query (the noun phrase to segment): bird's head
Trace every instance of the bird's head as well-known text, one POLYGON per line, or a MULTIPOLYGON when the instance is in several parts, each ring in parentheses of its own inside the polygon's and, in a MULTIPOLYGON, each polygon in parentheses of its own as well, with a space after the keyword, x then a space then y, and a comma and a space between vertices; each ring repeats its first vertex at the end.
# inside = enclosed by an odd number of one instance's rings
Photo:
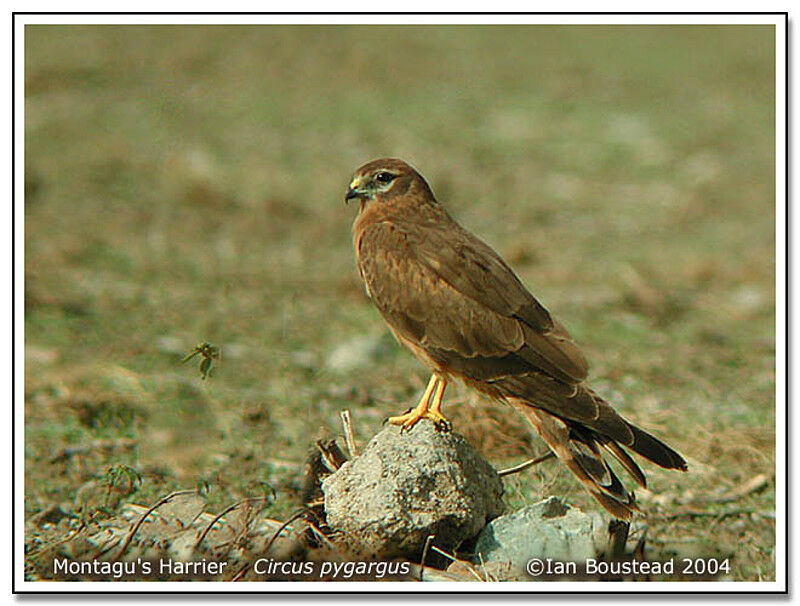
POLYGON ((354 174, 345 195, 345 204, 354 199, 360 199, 362 210, 369 202, 389 203, 401 196, 411 193, 420 193, 423 197, 433 199, 433 195, 424 179, 417 171, 404 161, 392 158, 381 158, 370 162, 360 167, 354 174))

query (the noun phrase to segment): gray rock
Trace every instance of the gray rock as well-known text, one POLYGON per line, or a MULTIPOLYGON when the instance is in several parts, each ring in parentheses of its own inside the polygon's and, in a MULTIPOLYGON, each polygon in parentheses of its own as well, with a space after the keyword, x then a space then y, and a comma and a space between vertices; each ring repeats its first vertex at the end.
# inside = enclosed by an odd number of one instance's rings
POLYGON ((388 426, 373 438, 360 456, 346 463, 336 472, 324 480, 322 486, 328 525, 343 536, 344 542, 363 555, 382 558, 398 556, 419 560, 428 536, 435 535, 431 543, 450 553, 464 541, 475 537, 488 521, 502 513, 502 481, 489 463, 484 460, 464 438, 457 434, 437 431, 429 420, 424 420, 402 435, 398 426, 388 426))
POLYGON ((606 544, 606 527, 600 514, 596 513, 588 514, 566 504, 557 497, 552 497, 493 520, 479 535, 475 549, 476 558, 485 562, 508 562, 519 570, 524 570, 527 562, 533 558, 544 560, 548 558, 561 562, 581 562, 598 556, 606 544))

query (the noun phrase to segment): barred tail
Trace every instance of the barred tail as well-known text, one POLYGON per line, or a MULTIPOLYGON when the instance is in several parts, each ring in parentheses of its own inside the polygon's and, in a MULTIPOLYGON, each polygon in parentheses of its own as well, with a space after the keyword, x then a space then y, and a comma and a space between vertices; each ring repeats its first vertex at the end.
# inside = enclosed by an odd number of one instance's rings
MULTIPOLYGON (((617 476, 602 456, 604 451, 618 461, 622 466, 640 486, 646 487, 646 478, 638 464, 613 440, 598 433, 590 428, 560 419, 519 399, 508 399, 511 403, 533 426, 550 448, 591 494, 613 517, 629 522, 634 512, 640 511, 636 503, 634 494, 627 491, 617 476)), ((686 470, 686 463, 676 452, 642 430, 628 423, 635 439, 628 447, 663 467, 686 470)))

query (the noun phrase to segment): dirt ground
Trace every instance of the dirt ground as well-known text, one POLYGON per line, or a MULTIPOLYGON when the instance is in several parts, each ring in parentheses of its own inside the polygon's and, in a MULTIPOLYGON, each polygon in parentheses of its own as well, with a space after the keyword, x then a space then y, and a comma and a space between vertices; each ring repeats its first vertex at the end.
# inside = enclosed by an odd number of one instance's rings
MULTIPOLYGON (((277 27, 27 27, 25 42, 25 512, 29 555, 41 541, 42 513, 58 504, 74 517, 108 518, 125 502, 150 503, 174 489, 205 485, 216 511, 238 499, 275 490, 272 518, 286 517, 298 505, 302 461, 316 436, 341 433, 339 411, 350 409, 358 441, 368 441, 386 417, 410 407, 428 379, 419 363, 395 344, 359 285, 348 231, 356 210, 342 204, 352 170, 367 160, 391 154, 415 164, 457 219, 496 248, 583 347, 591 364, 591 384, 625 415, 677 448, 689 460, 690 473, 667 472, 645 463, 652 493, 640 492, 651 546, 677 553, 731 558, 731 579, 775 580, 775 114, 774 31, 767 27, 277 27), (201 380, 198 359, 181 365, 182 357, 204 340, 222 348, 209 379, 201 380)), ((446 409, 455 426, 498 467, 512 466, 544 447, 514 414, 457 387, 449 392, 446 409)), ((506 479, 507 504, 515 508, 555 493, 586 510, 597 507, 563 467, 550 461, 506 479)))

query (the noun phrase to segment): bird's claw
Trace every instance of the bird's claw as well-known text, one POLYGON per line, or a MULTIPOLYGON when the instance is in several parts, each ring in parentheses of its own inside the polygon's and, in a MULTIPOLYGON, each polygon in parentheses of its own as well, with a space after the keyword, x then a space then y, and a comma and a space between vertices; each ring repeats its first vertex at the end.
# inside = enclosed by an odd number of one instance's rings
POLYGON ((436 430, 440 432, 449 433, 452 429, 452 425, 448 419, 442 415, 431 411, 430 411, 424 416, 432 421, 436 430))
MULTIPOLYGON (((390 424, 397 425, 399 424, 402 425, 401 432, 405 427, 405 423, 407 422, 407 418, 411 418, 412 407, 408 407, 404 414, 398 416, 388 417, 382 421, 382 425, 390 424)), ((416 420, 411 424, 412 427, 416 420)))
POLYGON ((452 426, 449 420, 442 415, 434 413, 429 411, 421 417, 428 420, 432 422, 436 431, 443 433, 448 433, 452 430, 452 426))
POLYGON ((431 410, 421 411, 414 409, 407 413, 387 419, 388 423, 395 425, 400 425, 400 432, 401 434, 409 431, 423 418, 431 421, 437 431, 448 432, 452 429, 451 423, 442 415, 431 410))

